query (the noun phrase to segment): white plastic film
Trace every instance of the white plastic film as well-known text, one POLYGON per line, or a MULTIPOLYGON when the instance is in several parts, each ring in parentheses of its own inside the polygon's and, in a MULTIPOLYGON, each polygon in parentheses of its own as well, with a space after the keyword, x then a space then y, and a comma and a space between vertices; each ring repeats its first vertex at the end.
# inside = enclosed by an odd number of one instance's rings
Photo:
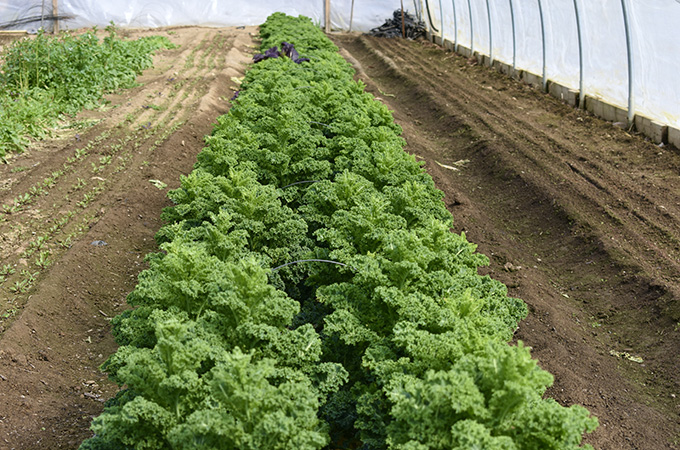
MULTIPOLYGON (((282 0, 273 5, 270 1, 201 0, 119 0, 112 2, 104 2, 96 0, 59 0, 58 13, 74 16, 71 20, 60 22, 61 29, 108 25, 112 20, 117 26, 150 28, 168 26, 197 25, 210 26, 260 25, 273 12, 278 11, 293 15, 305 15, 321 26, 324 20, 324 0, 282 0)), ((397 0, 365 1, 355 0, 352 21, 353 31, 367 31, 383 24, 402 3, 397 0)), ((41 16, 43 0, 0 0, 0 23, 31 16, 41 16)), ((347 30, 349 26, 353 0, 333 0, 330 7, 332 28, 347 30)), ((20 24, 12 28, 35 30, 40 27, 40 23, 20 24)), ((411 0, 403 2, 405 10, 415 14, 415 3, 411 0)), ((44 2, 46 11, 51 13, 52 2, 48 0, 44 2)))
POLYGON ((680 71, 680 2, 668 0, 637 0, 628 2, 630 13, 633 36, 634 84, 635 111, 647 116, 680 128, 680 84, 678 75, 680 71))
MULTIPOLYGON (((516 30, 516 68, 540 75, 542 72, 542 43, 541 24, 537 0, 532 2, 523 0, 513 0, 513 5, 515 14, 516 30)), ((498 21, 496 26, 500 27, 507 26, 507 19, 502 21, 498 21)), ((505 63, 512 64, 511 60, 504 60, 505 63)))
POLYGON ((45 17, 52 15, 52 2, 39 0, 0 0, 0 29, 11 30, 19 30, 36 31, 42 26, 46 29, 51 30, 51 22, 41 20, 45 17))
MULTIPOLYGON (((579 6, 583 11, 581 15, 584 61, 584 95, 604 99, 609 103, 627 109, 627 101, 628 83, 627 76, 627 55, 624 23, 620 0, 601 0, 594 2, 580 0, 579 6)), ((578 88, 578 84, 573 87, 578 88)))
MULTIPOLYGON (((621 0, 576 0, 581 34, 582 67, 579 63, 579 43, 576 10, 573 0, 541 0, 545 30, 545 43, 541 31, 541 16, 539 12, 539 0, 489 0, 494 59, 513 65, 511 1, 515 18, 516 68, 541 76, 543 72, 543 44, 546 52, 545 64, 547 79, 577 90, 582 76, 584 94, 623 108, 628 108, 628 61, 625 30, 621 0)), ((633 112, 680 129, 680 84, 677 80, 680 72, 680 0, 627 0, 632 50, 633 76, 633 112)), ((489 55, 489 17, 486 0, 470 0, 472 15, 467 0, 442 0, 444 15, 443 31, 440 27, 439 0, 421 0, 423 11, 429 6, 437 34, 468 48, 472 47, 476 53, 489 55), (453 4, 456 8, 456 24, 453 20, 453 4), (458 31, 454 40, 454 28, 458 31)))
POLYGON ((493 50, 494 58, 503 61, 507 61, 512 64, 513 56, 512 39, 513 41, 512 28, 512 24, 510 21, 510 26, 503 26, 506 17, 511 17, 510 4, 509 0, 500 0, 498 1, 490 1, 491 23, 493 46, 493 50))
MULTIPOLYGON (((67 11, 77 17, 66 24, 70 28, 78 28, 87 26, 108 24, 111 20, 121 27, 154 27, 192 25, 215 26, 256 25, 262 23, 272 11, 271 5, 265 2, 254 1, 242 2, 218 0, 205 0, 200 2, 185 0, 119 0, 115 2, 104 2, 93 0, 61 0, 60 11, 67 11)), ((288 14, 310 16, 317 24, 323 21, 323 5, 319 9, 313 1, 301 1, 283 0, 277 3, 277 9, 288 14)))
POLYGON ((474 47, 475 51, 484 54, 489 54, 488 25, 486 2, 483 0, 481 1, 475 1, 471 2, 472 16, 474 34, 474 47))
MULTIPOLYGON (((59 14, 73 16, 72 20, 60 21, 60 28, 78 28, 96 25, 104 26, 112 21, 123 27, 152 27, 190 25, 217 26, 256 25, 261 23, 275 10, 294 15, 306 15, 321 26, 324 21, 324 0, 283 0, 272 7, 271 2, 222 0, 119 0, 112 2, 89 0, 59 0, 59 14)), ((541 76, 543 65, 541 24, 537 0, 489 0, 489 10, 485 0, 428 0, 431 22, 428 17, 425 0, 404 1, 404 8, 411 13, 420 12, 420 18, 430 27, 435 26, 449 40, 485 55, 489 54, 489 11, 491 16, 491 32, 494 59, 513 65, 511 1, 515 17, 516 67, 541 76), (456 22, 453 13, 454 4, 456 9, 456 22)), ((680 129, 680 85, 677 81, 680 64, 680 2, 676 0, 626 0, 629 10, 633 68, 633 108, 635 112, 680 129)), ((621 0, 577 0, 581 30, 584 93, 624 108, 628 106, 628 58, 621 0)), ((580 66, 574 0, 541 0, 545 27, 546 72, 549 79, 574 89, 579 89, 580 66)), ((0 0, 0 23, 7 29, 37 30, 41 25, 39 17, 52 15, 52 2, 39 0, 0 0)), ((395 0, 367 1, 355 0, 351 27, 356 31, 366 31, 385 22, 402 3, 395 0)), ((353 0, 331 0, 331 20, 333 29, 348 30, 353 0)), ((49 30, 52 23, 45 21, 44 26, 49 30)))
POLYGON ((579 65, 578 40, 575 11, 573 1, 569 0, 543 0, 543 10, 546 35, 546 73, 547 79, 555 81, 563 85, 577 88, 579 84, 579 65))

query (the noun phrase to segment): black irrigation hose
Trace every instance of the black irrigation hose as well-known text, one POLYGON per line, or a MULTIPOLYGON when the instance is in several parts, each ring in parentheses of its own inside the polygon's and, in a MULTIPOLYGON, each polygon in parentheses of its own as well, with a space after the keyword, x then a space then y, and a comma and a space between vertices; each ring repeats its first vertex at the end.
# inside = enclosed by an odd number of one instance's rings
POLYGON ((389 38, 400 38, 404 37, 410 39, 416 39, 426 35, 426 27, 424 23, 416 18, 408 12, 398 9, 393 12, 393 17, 386 20, 384 24, 378 27, 371 29, 367 34, 378 37, 389 38))
POLYGON ((13 20, 8 22, 0 23, 0 29, 6 29, 8 28, 31 23, 35 22, 46 21, 53 21, 57 20, 61 21, 74 19, 76 17, 72 15, 55 15, 51 14, 49 15, 41 16, 41 15, 26 17, 18 19, 13 20))
POLYGON ((425 0, 425 3, 427 11, 429 22, 432 28, 435 32, 439 32, 439 31, 434 25, 432 20, 430 11, 429 4, 428 0, 425 0))
POLYGON ((288 184, 280 188, 283 189, 284 189, 291 186, 299 184, 308 183, 314 183, 322 181, 320 180, 307 180, 303 181, 300 181, 288 184))
POLYGON ((349 267, 355 271, 359 271, 354 267, 344 263, 336 261, 331 260, 319 259, 304 259, 302 260, 298 260, 286 263, 272 269, 270 270, 275 271, 286 266, 303 262, 322 262, 334 264, 349 267))
POLYGON ((420 23, 421 19, 421 11, 419 10, 418 1, 414 0, 413 2, 415 11, 416 18, 420 23))

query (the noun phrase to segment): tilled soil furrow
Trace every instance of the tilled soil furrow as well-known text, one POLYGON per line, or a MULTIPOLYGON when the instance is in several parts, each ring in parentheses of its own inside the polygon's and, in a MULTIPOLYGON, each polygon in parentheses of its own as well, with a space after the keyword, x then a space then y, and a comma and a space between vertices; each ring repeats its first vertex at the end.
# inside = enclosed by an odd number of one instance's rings
POLYGON ((211 79, 217 76, 213 71, 222 69, 217 63, 219 56, 229 51, 233 46, 233 38, 228 39, 217 33, 211 40, 204 39, 199 47, 200 50, 192 55, 193 60, 198 59, 198 64, 192 63, 190 67, 182 69, 177 76, 177 80, 182 80, 179 89, 173 90, 171 95, 162 95, 168 99, 157 107, 162 112, 156 116, 154 120, 150 120, 148 126, 157 126, 169 117, 173 119, 162 125, 166 126, 189 119, 192 109, 198 104, 205 93, 206 85, 210 83, 211 79))
POLYGON ((388 52, 398 61, 398 55, 410 55, 410 64, 401 69, 393 62, 399 72, 409 71, 411 77, 417 77, 439 94, 427 99, 444 111, 448 102, 464 120, 477 122, 480 133, 489 132, 483 138, 494 144, 495 153, 524 178, 546 193, 564 207, 568 214, 596 229, 602 221, 618 232, 616 236, 605 236, 604 245, 626 253, 641 264, 646 264, 645 270, 655 272, 667 279, 678 279, 680 275, 680 259, 676 252, 680 243, 677 236, 677 223, 674 219, 674 213, 654 201, 653 192, 642 191, 638 185, 625 177, 614 177, 611 170, 593 162, 581 149, 586 147, 586 141, 567 132, 562 135, 551 135, 538 129, 520 116, 505 113, 511 108, 496 95, 491 97, 483 92, 472 95, 465 90, 465 84, 456 77, 447 78, 447 84, 439 82, 441 70, 428 59, 423 59, 418 47, 399 45, 400 41, 362 38, 361 42, 369 51, 388 52), (570 204, 576 195, 593 206, 586 211, 570 211, 570 204), (573 173, 589 183, 572 183, 573 173), (649 252, 649 241, 662 251, 649 252), (496 140, 504 141, 505 146, 496 140), (584 164, 578 160, 589 161, 584 164))
POLYGON ((486 272, 508 284, 511 294, 526 300, 532 313, 520 325, 517 337, 534 347, 534 354, 557 379, 549 394, 564 404, 582 403, 600 418, 601 427, 586 440, 600 448, 673 448, 672 439, 677 431, 677 403, 672 395, 680 384, 672 355, 680 344, 677 334, 678 282, 672 278, 678 270, 677 193, 676 154, 663 150, 670 163, 655 171, 655 165, 663 162, 657 148, 496 73, 430 46, 398 40, 338 36, 337 43, 349 51, 348 60, 357 60, 360 75, 375 94, 393 110, 396 120, 404 127, 408 150, 426 161, 426 168, 444 192, 458 229, 465 232, 492 261, 486 272))
POLYGON ((210 81, 206 74, 218 67, 218 58, 232 47, 233 37, 226 38, 217 32, 214 36, 205 37, 195 52, 183 51, 185 60, 192 54, 200 63, 182 71, 181 75, 186 81, 179 90, 173 90, 172 83, 166 83, 153 74, 148 75, 153 81, 139 90, 153 103, 134 108, 124 116, 128 127, 120 122, 115 128, 104 129, 104 124, 95 126, 103 131, 91 140, 83 139, 83 144, 76 147, 73 156, 67 157, 59 172, 50 176, 48 185, 43 181, 33 185, 27 192, 35 192, 35 186, 40 187, 40 198, 33 196, 12 213, 26 221, 20 229, 14 220, 0 223, 4 241, 1 254, 6 273, 2 276, 6 301, 0 310, 1 323, 5 329, 24 305, 41 272, 58 261, 60 257, 85 230, 93 225, 103 213, 96 201, 130 164, 144 164, 149 155, 179 127, 190 118, 200 102, 210 81), (43 209, 59 212, 54 224, 45 223, 43 209))
MULTIPOLYGON (((79 135, 45 143, 45 148, 32 150, 17 159, 29 167, 12 175, 26 177, 11 183, 12 195, 29 190, 33 184, 57 170, 64 171, 47 190, 0 223, 0 230, 16 228, 20 236, 0 248, 8 258, 0 257, 0 270, 5 263, 17 269, 12 277, 33 275, 40 253, 49 251, 49 260, 22 293, 11 293, 6 283, 0 287, 0 294, 8 301, 0 305, 0 418, 0 449, 6 444, 16 448, 76 448, 89 434, 90 420, 102 410, 102 402, 118 389, 97 368, 116 349, 107 322, 126 307, 125 296, 134 287, 138 273, 145 267, 144 255, 157 250, 153 236, 162 224, 159 217, 162 209, 170 204, 166 190, 178 187, 180 175, 189 172, 216 117, 228 110, 229 77, 241 77, 250 58, 254 26, 243 30, 180 27, 166 31, 179 48, 159 52, 155 57, 156 67, 147 71, 139 78, 140 86, 108 96, 113 107, 83 112, 81 116, 98 123, 79 135), (31 249, 32 254, 22 262, 17 254, 31 249), (19 269, 23 263, 30 271, 23 275, 19 269)), ((162 34, 163 30, 143 30, 139 35, 162 34)), ((9 198, 7 191, 1 190, 0 199, 9 198)))
MULTIPOLYGON (((654 197, 654 192, 642 189, 627 177, 614 177, 612 169, 602 169, 607 165, 593 163, 582 150, 591 144, 571 128, 554 136, 549 131, 541 131, 533 124, 523 120, 524 115, 501 114, 509 109, 507 102, 495 95, 490 98, 483 88, 470 93, 466 89, 465 76, 448 78, 446 83, 436 82, 437 74, 441 74, 436 65, 426 63, 418 47, 403 44, 398 40, 385 40, 362 38, 360 42, 370 50, 374 46, 379 46, 397 60, 400 55, 411 55, 407 69, 412 71, 410 77, 425 80, 438 95, 425 94, 442 111, 447 110, 446 103, 456 106, 450 110, 469 124, 477 124, 473 129, 483 134, 485 128, 493 134, 484 136, 492 158, 500 158, 506 166, 532 186, 534 191, 562 208, 570 220, 594 234, 611 255, 631 271, 652 275, 656 285, 660 283, 677 298, 680 294, 674 283, 680 276, 680 259, 678 255, 678 227, 670 207, 666 208, 654 197), (588 183, 575 183, 573 173, 584 179, 588 183), (495 110, 494 120, 489 119, 488 110, 495 110), (586 208, 578 206, 584 201, 591 204, 586 208)), ((664 328, 672 324, 667 320, 663 320, 664 328)), ((623 305, 625 310, 632 305, 623 305)))
MULTIPOLYGON (((464 117, 473 114, 476 120, 495 132, 511 125, 523 125, 515 131, 533 146, 530 150, 552 158, 554 163, 564 163, 558 167, 578 168, 577 173, 602 190, 610 193, 613 198, 625 193, 652 205, 659 204, 654 199, 654 191, 650 191, 647 186, 643 191, 639 184, 613 175, 613 171, 609 166, 598 163, 589 149, 590 145, 589 141, 579 134, 573 134, 570 129, 555 135, 543 129, 538 129, 531 123, 506 113, 513 108, 499 96, 490 97, 486 95, 470 95, 462 88, 463 84, 458 85, 456 89, 444 89, 443 85, 435 81, 441 73, 436 66, 434 69, 430 59, 426 65, 419 52, 420 48, 404 47, 394 40, 384 42, 366 39, 363 44, 371 48, 378 45, 385 50, 396 53, 395 59, 399 59, 399 54, 408 54, 414 59, 419 56, 421 62, 418 66, 408 65, 404 67, 415 73, 429 72, 425 79, 430 81, 430 86, 439 87, 440 93, 446 95, 446 100, 456 101, 460 104, 473 104, 474 108, 460 108, 464 117), (494 124, 488 117, 496 119, 500 126, 494 124), (608 183, 617 179, 617 183, 608 183), (621 181, 626 184, 620 187, 621 181)), ((664 225, 672 226, 676 216, 668 212, 666 221, 661 218, 664 225)), ((519 141, 513 135, 502 137, 519 141)), ((539 164, 540 160, 533 159, 532 163, 539 164)), ((532 158, 528 153, 525 157, 532 158)), ((459 79, 453 77, 454 82, 459 79)))

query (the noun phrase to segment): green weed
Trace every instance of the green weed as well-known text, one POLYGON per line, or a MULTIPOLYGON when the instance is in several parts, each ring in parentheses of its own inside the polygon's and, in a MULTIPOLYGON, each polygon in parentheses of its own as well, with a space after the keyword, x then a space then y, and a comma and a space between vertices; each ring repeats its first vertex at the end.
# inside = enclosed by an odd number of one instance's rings
MULTIPOLYGON (((9 152, 22 152, 29 143, 29 138, 40 139, 48 136, 50 128, 55 127, 59 118, 65 115, 73 116, 81 110, 99 107, 104 93, 135 86, 136 76, 152 65, 151 53, 161 48, 175 47, 167 38, 158 36, 146 37, 133 41, 119 39, 115 25, 105 27, 109 34, 100 41, 93 30, 77 36, 67 31, 55 38, 40 31, 35 38, 16 41, 0 57, 0 158, 9 152)), ((78 130, 91 124, 82 121, 75 124, 78 130)))
POLYGON ((35 263, 39 268, 44 269, 48 267, 51 263, 49 259, 50 255, 51 257, 51 252, 47 251, 44 251, 39 254, 37 259, 36 259, 35 263))
POLYGON ((17 271, 9 264, 4 264, 0 270, 0 275, 2 275, 7 276, 15 273, 17 271))

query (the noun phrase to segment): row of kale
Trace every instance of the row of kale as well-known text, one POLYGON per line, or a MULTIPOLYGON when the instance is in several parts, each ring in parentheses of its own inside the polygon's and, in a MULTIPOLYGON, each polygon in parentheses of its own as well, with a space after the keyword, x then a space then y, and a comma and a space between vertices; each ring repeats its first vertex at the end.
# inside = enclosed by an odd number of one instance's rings
POLYGON ((261 28, 262 48, 275 57, 261 58, 248 72, 230 112, 220 118, 194 170, 170 196, 176 205, 163 213, 168 223, 157 235, 162 252, 149 257, 150 265, 128 300, 136 308, 114 319, 114 332, 121 347, 104 366, 114 380, 126 387, 92 424, 96 435, 81 448, 165 448, 318 449, 347 438, 368 449, 513 448, 578 449, 583 432, 594 428, 596 421, 580 406, 565 408, 542 396, 553 377, 536 366, 525 347, 507 345, 526 308, 520 300, 509 298, 504 285, 476 272, 487 261, 464 236, 451 233, 452 219, 431 179, 413 157, 404 152, 400 131, 386 107, 364 91, 334 45, 309 20, 276 13, 261 28), (271 49, 282 44, 293 47, 309 62, 287 57, 271 49))

